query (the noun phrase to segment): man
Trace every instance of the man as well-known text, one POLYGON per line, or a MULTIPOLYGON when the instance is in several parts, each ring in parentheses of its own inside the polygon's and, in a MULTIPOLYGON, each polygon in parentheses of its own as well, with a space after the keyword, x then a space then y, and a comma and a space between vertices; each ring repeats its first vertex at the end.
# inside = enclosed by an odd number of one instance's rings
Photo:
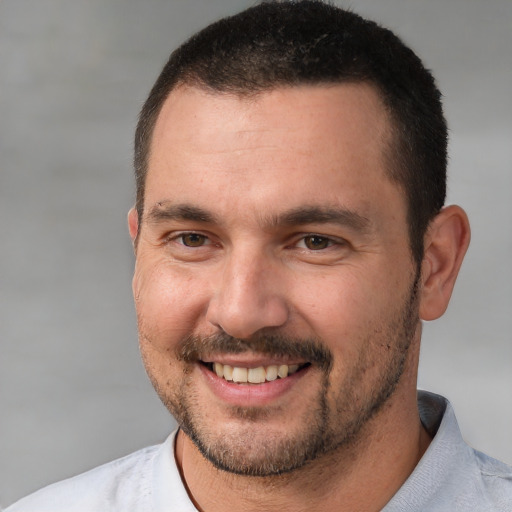
POLYGON ((320 2, 263 3, 204 29, 172 54, 141 112, 135 142, 137 201, 127 220, 137 259, 133 284, 142 357, 155 389, 180 426, 167 441, 48 488, 12 506, 11 511, 199 510, 209 512, 230 508, 249 510, 423 511, 512 510, 512 469, 464 445, 451 406, 440 396, 415 392, 422 320, 433 320, 444 314, 470 238, 466 214, 457 206, 444 207, 446 180, 446 127, 436 83, 417 57, 390 32, 355 15, 320 2))

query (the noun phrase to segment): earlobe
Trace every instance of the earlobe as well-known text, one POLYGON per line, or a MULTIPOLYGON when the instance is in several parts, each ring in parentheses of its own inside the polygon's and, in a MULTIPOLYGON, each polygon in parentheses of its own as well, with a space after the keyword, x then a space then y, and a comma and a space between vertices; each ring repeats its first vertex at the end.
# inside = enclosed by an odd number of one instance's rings
POLYGON ((128 213, 128 218, 127 216, 129 232, 133 244, 135 245, 135 243, 138 233, 139 226, 138 219, 138 214, 135 208, 131 208, 128 213))
POLYGON ((455 205, 444 208, 432 221, 425 237, 425 248, 422 266, 422 283, 420 307, 420 317, 424 320, 433 320, 439 318, 446 311, 460 267, 470 242, 470 228, 467 216, 463 209, 455 205))

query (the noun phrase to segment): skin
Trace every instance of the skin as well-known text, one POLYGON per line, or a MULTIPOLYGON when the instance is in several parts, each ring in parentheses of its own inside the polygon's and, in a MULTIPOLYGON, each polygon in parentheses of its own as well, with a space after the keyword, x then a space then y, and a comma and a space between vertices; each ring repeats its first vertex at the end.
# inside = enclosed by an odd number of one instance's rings
MULTIPOLYGON (((158 118, 153 137, 142 223, 133 209, 128 216, 137 256, 133 287, 138 318, 140 345, 147 372, 164 403, 179 420, 190 422, 206 446, 224 448, 231 462, 260 467, 267 459, 285 454, 284 446, 301 446, 323 429, 331 445, 289 473, 261 478, 220 471, 202 454, 186 427, 177 436, 175 457, 194 505, 207 512, 225 509, 227 495, 231 506, 253 511, 278 507, 282 510, 380 510, 410 474, 431 440, 420 424, 416 401, 416 382, 422 319, 438 318, 446 308, 470 236, 465 212, 455 206, 444 209, 433 221, 425 238, 425 257, 419 270, 411 256, 406 219, 406 201, 400 188, 387 177, 385 166, 390 128, 386 113, 375 90, 366 84, 280 88, 249 99, 210 93, 185 85, 171 92, 158 118), (249 343, 273 334, 295 340, 313 339, 333 356, 329 370, 314 364, 298 374, 278 393, 260 393, 259 385, 244 385, 255 392, 226 394, 199 360, 183 360, 176 355, 187 336, 208 337, 222 332, 249 343), (316 211, 344 213, 321 221, 316 211)), ((239 354, 217 351, 201 354, 201 359, 250 367, 279 363, 306 362, 248 349, 239 354)))

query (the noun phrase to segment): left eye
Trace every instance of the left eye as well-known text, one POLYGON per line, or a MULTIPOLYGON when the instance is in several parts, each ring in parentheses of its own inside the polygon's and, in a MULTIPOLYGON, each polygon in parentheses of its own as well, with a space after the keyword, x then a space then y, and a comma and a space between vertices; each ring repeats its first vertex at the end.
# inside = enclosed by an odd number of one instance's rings
POLYGON ((333 244, 333 241, 330 239, 322 236, 316 235, 307 235, 299 242, 299 246, 303 246, 308 249, 312 251, 325 249, 333 244))
POLYGON ((177 237, 184 246, 191 247, 198 247, 202 246, 206 244, 208 239, 205 235, 194 233, 186 233, 177 237))

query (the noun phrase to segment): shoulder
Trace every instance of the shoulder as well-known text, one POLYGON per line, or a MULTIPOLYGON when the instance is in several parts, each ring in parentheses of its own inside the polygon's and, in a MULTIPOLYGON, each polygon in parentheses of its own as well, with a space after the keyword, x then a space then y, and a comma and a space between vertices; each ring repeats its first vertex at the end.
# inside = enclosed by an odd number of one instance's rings
POLYGON ((495 506, 497 511, 506 511, 508 512, 512 510, 512 467, 504 463, 478 451, 474 451, 476 464, 480 471, 483 490, 490 500, 495 506))
POLYGON ((512 512, 512 467, 475 450, 464 441, 458 426, 453 409, 448 401, 441 396, 421 391, 419 395, 419 408, 422 424, 433 438, 430 445, 412 473, 384 510, 388 512, 408 512, 414 510, 425 512, 443 511, 460 512, 475 510, 482 512, 512 512))
POLYGON ((152 462, 160 446, 152 446, 138 451, 131 454, 98 467, 75 477, 67 479, 44 488, 24 498, 7 508, 6 512, 105 512, 117 510, 128 510, 132 511, 145 510, 144 502, 148 501, 151 489, 152 462))
POLYGON ((432 394, 424 395, 435 407, 430 406, 431 411, 437 411, 433 416, 440 413, 444 404, 444 411, 439 417, 440 423, 431 446, 431 453, 430 468, 444 469, 435 497, 443 502, 445 498, 452 504, 451 510, 475 510, 493 512, 512 512, 512 467, 477 450, 465 443, 459 429, 452 406, 446 399, 432 394))

